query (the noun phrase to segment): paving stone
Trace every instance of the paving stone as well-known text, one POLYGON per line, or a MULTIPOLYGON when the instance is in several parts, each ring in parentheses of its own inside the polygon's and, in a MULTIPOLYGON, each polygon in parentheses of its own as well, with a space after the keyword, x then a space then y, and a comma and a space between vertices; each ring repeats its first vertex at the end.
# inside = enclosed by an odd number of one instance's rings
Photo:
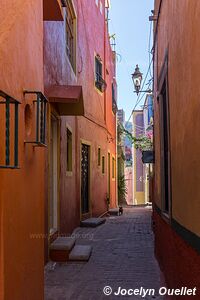
MULTIPOLYGON (((108 285, 115 291, 120 287, 130 289, 135 289, 141 287, 158 290, 161 286, 165 286, 161 274, 158 264, 154 256, 154 236, 151 230, 151 216, 152 212, 150 207, 144 208, 125 208, 122 217, 107 218, 105 225, 92 228, 80 227, 74 232, 78 237, 76 240, 76 245, 92 245, 92 254, 88 262, 83 264, 79 263, 69 262, 61 265, 57 264, 45 271, 45 300, 59 300, 63 299, 68 300, 79 300, 108 299, 113 300, 120 299, 124 300, 127 299, 142 300, 141 296, 117 296, 112 295, 108 297, 103 294, 103 288, 108 285)), ((164 298, 155 294, 156 298, 147 297, 144 299, 149 299, 164 300, 164 298)))
POLYGON ((81 227, 96 227, 106 222, 106 219, 104 218, 89 218, 83 221, 81 221, 81 227))

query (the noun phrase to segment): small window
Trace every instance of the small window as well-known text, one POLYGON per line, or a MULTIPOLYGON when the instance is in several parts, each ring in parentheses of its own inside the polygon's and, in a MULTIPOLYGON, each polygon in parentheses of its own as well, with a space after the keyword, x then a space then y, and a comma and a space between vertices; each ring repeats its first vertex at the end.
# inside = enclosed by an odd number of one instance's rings
POLYGON ((98 166, 102 165, 101 164, 101 150, 99 146, 98 151, 98 166))
POLYGON ((102 174, 105 174, 105 158, 106 157, 102 156, 102 174))
POLYGON ((67 136, 67 172, 72 172, 72 135, 71 131, 67 128, 67 134, 66 132, 67 136))
POLYGON ((106 82, 104 81, 102 75, 103 77, 103 72, 102 61, 99 55, 98 54, 95 58, 95 85, 98 90, 102 92, 104 92, 106 88, 106 82))
POLYGON ((66 8, 66 52, 72 67, 75 72, 76 56, 76 19, 74 10, 73 5, 71 0, 69 1, 67 1, 66 8))
POLYGON ((112 178, 115 178, 115 159, 116 158, 112 157, 112 178))

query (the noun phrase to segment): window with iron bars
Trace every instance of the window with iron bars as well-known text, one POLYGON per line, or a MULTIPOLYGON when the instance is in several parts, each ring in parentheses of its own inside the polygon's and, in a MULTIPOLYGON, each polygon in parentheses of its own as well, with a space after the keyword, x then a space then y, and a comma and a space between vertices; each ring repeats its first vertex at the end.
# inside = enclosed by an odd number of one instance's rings
POLYGON ((102 76, 103 76, 102 72, 103 72, 102 62, 100 57, 98 54, 95 58, 95 85, 96 87, 99 91, 104 92, 107 86, 105 81, 104 81, 102 76))
MULTIPOLYGON (((1 132, 0 135, 2 139, 1 143, 2 145, 3 146, 3 141, 5 144, 5 151, 4 154, 2 153, 0 164, 0 168, 4 168, 15 169, 19 168, 18 163, 18 133, 19 107, 20 102, 2 91, 0 91, 0 104, 1 120, 1 124, 0 129, 5 133, 1 132), (3 161, 4 159, 5 163, 3 161)), ((0 149, 4 148, 4 147, 1 147, 0 149)))

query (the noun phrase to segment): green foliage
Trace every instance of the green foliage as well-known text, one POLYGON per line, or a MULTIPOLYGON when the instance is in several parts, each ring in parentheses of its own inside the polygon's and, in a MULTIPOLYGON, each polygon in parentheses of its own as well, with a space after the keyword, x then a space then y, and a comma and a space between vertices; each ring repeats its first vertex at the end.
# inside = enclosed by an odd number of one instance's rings
POLYGON ((125 176, 123 175, 119 175, 118 178, 118 200, 119 204, 124 203, 125 203, 126 193, 127 195, 127 190, 125 176))
POLYGON ((120 124, 121 127, 120 132, 124 131, 123 132, 123 134, 127 136, 130 140, 136 149, 138 149, 142 151, 145 150, 152 150, 153 148, 153 144, 151 135, 140 135, 139 137, 135 137, 120 124))

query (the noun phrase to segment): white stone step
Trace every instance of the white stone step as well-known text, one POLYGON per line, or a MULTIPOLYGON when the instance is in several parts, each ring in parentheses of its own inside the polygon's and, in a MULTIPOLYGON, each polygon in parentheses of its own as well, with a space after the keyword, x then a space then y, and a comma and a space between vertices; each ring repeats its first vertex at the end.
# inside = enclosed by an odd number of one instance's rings
POLYGON ((73 237, 58 237, 52 244, 51 242, 50 249, 51 250, 65 250, 70 251, 73 247, 75 243, 75 238, 73 237))
POLYGON ((104 223, 105 223, 106 219, 104 218, 89 218, 83 221, 81 221, 81 226, 84 227, 96 227, 104 223))
POLYGON ((75 245, 71 252, 70 252, 69 256, 69 260, 72 261, 88 261, 92 252, 92 246, 90 245, 75 245))

